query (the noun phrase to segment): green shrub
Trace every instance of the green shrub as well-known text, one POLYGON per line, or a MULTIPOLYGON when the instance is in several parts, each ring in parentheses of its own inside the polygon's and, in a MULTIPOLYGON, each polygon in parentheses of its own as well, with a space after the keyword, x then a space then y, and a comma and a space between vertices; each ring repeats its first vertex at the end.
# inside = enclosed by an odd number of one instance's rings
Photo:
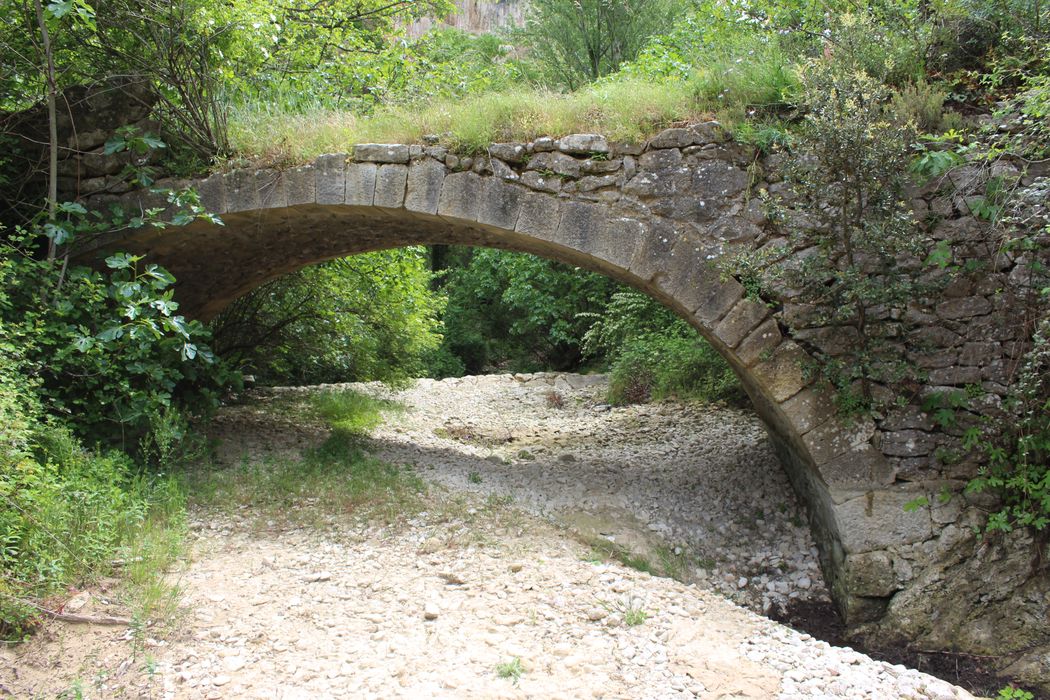
POLYGON ((571 3, 560 0, 533 0, 529 3, 524 28, 520 34, 532 57, 541 65, 548 80, 572 90, 617 70, 623 62, 633 60, 651 35, 669 25, 675 13, 683 9, 684 3, 679 0, 577 0, 571 3))
POLYGON ((723 401, 736 405, 744 404, 747 399, 733 371, 721 356, 708 344, 698 338, 669 337, 653 335, 633 339, 622 348, 611 366, 609 397, 610 402, 617 405, 671 397, 682 399, 696 399, 710 402, 723 401))
POLYGON ((444 300, 431 291, 425 253, 422 248, 405 248, 361 254, 316 265, 284 276, 259 287, 230 305, 212 324, 216 351, 221 357, 255 374, 264 383, 303 384, 372 380, 395 381, 424 374, 427 356, 440 344, 438 316, 444 300))
POLYGON ((174 277, 160 266, 144 262, 142 257, 117 252, 105 259, 106 272, 69 263, 70 247, 80 237, 100 236, 115 230, 188 224, 198 218, 215 219, 201 210, 194 192, 166 192, 172 213, 171 223, 160 218, 162 207, 131 214, 116 208, 107 215, 87 212, 81 204, 59 203, 53 216, 44 210, 31 224, 8 231, 0 243, 0 321, 11 336, 25 343, 21 361, 26 371, 40 381, 37 390, 46 413, 60 417, 89 442, 102 440, 131 450, 149 427, 150 417, 176 402, 202 412, 215 406, 220 392, 239 378, 215 361, 207 344, 209 336, 203 325, 180 316, 173 295, 174 277))
MULTIPOLYGON (((19 637, 32 627, 37 613, 34 603, 71 585, 80 587, 111 571, 113 560, 136 544, 148 520, 158 518, 164 522, 175 520, 182 509, 181 493, 169 478, 143 476, 127 456, 117 452, 103 453, 85 451, 68 429, 44 420, 37 408, 15 405, 5 390, 0 401, 0 419, 8 426, 27 426, 5 432, 0 447, 0 636, 19 637)), ((9 359, 0 358, 0 384, 5 389, 25 384, 9 359)))
POLYGON ((460 358, 467 371, 474 373, 496 366, 522 371, 551 368, 560 370, 577 369, 582 358, 583 337, 593 321, 587 314, 599 311, 618 287, 612 280, 597 274, 530 255, 489 249, 457 250, 462 259, 444 277, 448 303, 444 318, 446 347, 460 358))
POLYGON ((922 132, 935 132, 939 130, 942 124, 944 114, 943 106, 948 94, 943 88, 932 86, 924 80, 920 80, 912 84, 906 85, 895 91, 892 96, 892 111, 896 117, 904 121, 910 121, 922 132))

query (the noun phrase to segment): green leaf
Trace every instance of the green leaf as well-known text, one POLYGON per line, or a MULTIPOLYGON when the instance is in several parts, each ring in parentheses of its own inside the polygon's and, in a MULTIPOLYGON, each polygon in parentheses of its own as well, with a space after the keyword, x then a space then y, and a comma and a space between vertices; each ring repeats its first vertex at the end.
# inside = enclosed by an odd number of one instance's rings
POLYGON ((55 18, 60 19, 73 10, 74 6, 73 0, 56 1, 57 0, 48 4, 46 9, 55 18))
POLYGON ((97 339, 104 342, 109 342, 117 339, 123 336, 124 332, 124 328, 118 325, 116 326, 111 326, 97 334, 97 339))
POLYGON ((124 253, 118 253, 105 259, 107 266, 112 269, 128 269, 140 258, 124 253))
POLYGON ((127 140, 122 136, 118 134, 110 137, 104 144, 104 155, 110 155, 127 150, 128 146, 127 140))
POLYGON ((953 254, 951 247, 947 241, 942 240, 938 242, 934 248, 930 252, 925 261, 926 266, 934 266, 943 269, 951 263, 953 254))
POLYGON ((56 246, 65 244, 67 242, 72 238, 72 234, 63 226, 51 223, 44 224, 44 232, 47 237, 53 241, 56 246))
POLYGON ((141 136, 141 141, 151 149, 157 149, 166 148, 166 143, 159 138, 147 132, 141 136))

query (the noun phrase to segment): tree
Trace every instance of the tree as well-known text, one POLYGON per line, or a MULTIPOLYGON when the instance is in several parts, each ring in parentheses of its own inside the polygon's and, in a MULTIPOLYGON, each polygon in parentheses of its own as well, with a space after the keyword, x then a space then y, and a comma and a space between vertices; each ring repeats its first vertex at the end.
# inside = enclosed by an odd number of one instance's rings
POLYGON ((572 90, 617 70, 623 62, 632 60, 645 45, 650 36, 667 29, 681 3, 676 0, 534 0, 528 11, 523 38, 533 57, 543 65, 553 80, 572 90))

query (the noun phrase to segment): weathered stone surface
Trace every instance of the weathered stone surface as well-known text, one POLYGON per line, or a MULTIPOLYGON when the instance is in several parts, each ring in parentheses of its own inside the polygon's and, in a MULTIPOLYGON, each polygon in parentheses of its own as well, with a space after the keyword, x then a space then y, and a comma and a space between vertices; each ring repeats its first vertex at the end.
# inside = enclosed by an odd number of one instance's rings
POLYGON ((965 297, 947 300, 938 305, 936 311, 940 317, 948 319, 964 319, 989 314, 992 309, 991 303, 983 297, 965 297))
POLYGON ((350 163, 347 167, 345 178, 345 193, 344 202, 349 205, 364 206, 373 206, 378 170, 378 166, 373 163, 350 163))
POLYGON ((330 205, 343 204, 345 200, 345 188, 346 154, 334 154, 330 155, 323 155, 316 159, 314 166, 316 203, 330 205))
POLYGON ((862 449, 868 444, 875 433, 875 424, 870 419, 849 423, 836 415, 805 434, 803 440, 807 446, 810 454, 818 465, 827 463, 845 453, 862 449))
POLYGON ((578 191, 583 192, 588 192, 603 188, 617 186, 619 178, 617 175, 605 175, 603 176, 585 176, 578 181, 577 186, 578 191))
POLYGON ((410 159, 410 146, 399 144, 359 144, 354 147, 353 156, 354 160, 361 162, 388 163, 407 164, 410 159))
POLYGON ((649 146, 655 149, 683 148, 694 144, 695 134, 691 129, 681 128, 671 128, 663 131, 650 139, 649 146))
POLYGON ((435 214, 438 209, 440 196, 446 171, 444 165, 433 159, 427 158, 412 163, 409 167, 407 179, 407 192, 405 198, 405 208, 409 210, 429 214, 435 214))
POLYGON ((825 422, 835 414, 836 410, 834 403, 827 393, 808 388, 803 390, 783 403, 780 408, 789 418, 799 435, 803 435, 815 427, 825 422))
POLYGON ((754 365, 767 354, 772 352, 780 343, 782 339, 782 335, 775 319, 768 319, 749 333, 736 350, 736 356, 740 362, 746 366, 754 365))
POLYGON ((408 167, 404 165, 386 164, 379 167, 377 173, 376 189, 374 197, 374 205, 380 207, 399 208, 404 205, 408 172, 408 167))
POLYGON ((439 199, 438 214, 443 217, 449 217, 465 221, 476 221, 480 205, 480 197, 482 177, 470 172, 448 174, 444 179, 439 199))
POLYGON ((498 227, 509 231, 513 231, 517 222, 526 191, 519 187, 497 180, 487 180, 484 184, 478 211, 478 219, 479 223, 498 227))
POLYGON ((545 175, 553 174, 573 178, 579 177, 581 172, 581 161, 567 154, 558 152, 537 153, 528 161, 527 170, 540 172, 545 175))
POLYGON ((870 597, 887 597, 900 589, 893 567, 892 557, 886 551, 875 551, 847 555, 845 565, 850 589, 855 595, 870 597))
POLYGON ((808 355, 798 346, 791 341, 786 341, 780 344, 768 359, 763 360, 751 367, 751 374, 772 400, 779 403, 785 401, 803 389, 809 382, 804 376, 803 365, 808 359, 808 355))
MULTIPOLYGON (((287 206, 287 200, 285 184, 280 172, 271 169, 257 170, 255 176, 257 189, 259 193, 260 208, 281 208, 287 206)), ((199 189, 197 194, 201 194, 199 189)))
POLYGON ((924 494, 912 490, 894 489, 874 490, 836 505, 834 510, 841 527, 843 549, 850 554, 884 550, 890 547, 927 540, 932 536, 933 528, 928 508, 923 507, 906 510, 904 506, 924 494))
POLYGON ((520 143, 494 143, 489 147, 488 152, 490 156, 509 163, 519 164, 525 161, 528 153, 526 144, 520 143))
POLYGON ((583 252, 589 252, 590 243, 600 230, 606 218, 606 214, 603 206, 592 204, 567 202, 562 205, 560 223, 552 239, 562 244, 583 252))
POLYGON ((529 145, 530 150, 534 152, 549 152, 557 149, 557 144, 555 139, 548 137, 540 137, 529 145))
POLYGON ((250 211, 260 208, 259 192, 255 182, 254 172, 247 170, 238 170, 223 175, 223 183, 228 211, 234 212, 239 211, 250 211))
POLYGON ((869 442, 852 447, 844 453, 820 465, 820 472, 829 488, 836 494, 849 494, 883 488, 894 481, 896 474, 894 467, 881 451, 876 449, 869 442))
POLYGON ((308 204, 314 204, 316 200, 315 193, 315 176, 311 165, 294 168, 284 173, 285 187, 287 202, 289 206, 308 204))
POLYGON ((561 182, 557 177, 545 175, 535 171, 527 171, 521 175, 521 183, 527 187, 541 192, 556 193, 560 191, 561 187, 561 182))
POLYGON ((928 433, 917 430, 899 430, 882 433, 881 448, 883 453, 890 456, 909 457, 916 457, 928 454, 936 447, 936 441, 933 436, 928 433))
POLYGON ((929 370, 929 382, 934 385, 949 385, 956 386, 979 383, 982 378, 981 368, 973 366, 968 367, 952 366, 929 370))
POLYGON ((616 158, 604 160, 590 159, 580 162, 580 171, 587 174, 605 174, 615 172, 621 169, 623 165, 622 159, 616 158))
POLYGON ((221 215, 227 211, 224 181, 224 176, 217 174, 208 177, 197 184, 197 190, 200 197, 201 206, 207 211, 213 213, 221 215))
POLYGON ((725 317, 714 328, 715 333, 729 348, 735 348, 747 334, 769 315, 769 309, 765 305, 748 299, 743 299, 735 305, 725 317))
POLYGON ((490 169, 495 176, 501 179, 512 181, 520 179, 520 177, 516 171, 503 161, 492 157, 489 162, 490 169))
POLYGON ((608 143, 605 137, 597 134, 573 134, 561 138, 557 140, 556 145, 557 149, 566 153, 577 154, 608 153, 609 149, 608 143))
POLYGON ((529 192, 524 194, 522 198, 520 212, 515 227, 516 232, 545 240, 552 240, 560 225, 562 204, 558 202, 553 207, 545 196, 534 192, 529 192))
POLYGON ((1001 344, 997 342, 967 342, 962 347, 959 354, 959 360, 963 365, 972 366, 979 366, 1001 355, 1001 344))
POLYGON ((644 171, 666 171, 675 168, 680 165, 682 158, 681 152, 676 149, 659 150, 649 151, 641 155, 638 159, 638 167, 644 171))

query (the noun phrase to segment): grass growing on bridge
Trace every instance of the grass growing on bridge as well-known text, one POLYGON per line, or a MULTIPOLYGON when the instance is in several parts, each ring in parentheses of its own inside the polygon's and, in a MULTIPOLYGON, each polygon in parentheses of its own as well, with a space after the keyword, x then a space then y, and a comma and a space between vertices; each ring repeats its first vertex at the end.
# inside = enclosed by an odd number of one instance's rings
POLYGON ((537 88, 483 94, 460 99, 445 99, 383 107, 367 117, 318 106, 313 109, 294 111, 273 103, 255 103, 233 108, 230 117, 230 136, 234 151, 244 159, 282 166, 304 163, 323 153, 346 152, 354 143, 419 143, 425 134, 439 135, 443 144, 458 152, 478 152, 494 142, 530 140, 540 136, 558 136, 572 133, 595 132, 617 141, 639 141, 677 121, 695 119, 710 114, 690 82, 655 82, 632 79, 591 86, 574 93, 559 93, 537 88))

